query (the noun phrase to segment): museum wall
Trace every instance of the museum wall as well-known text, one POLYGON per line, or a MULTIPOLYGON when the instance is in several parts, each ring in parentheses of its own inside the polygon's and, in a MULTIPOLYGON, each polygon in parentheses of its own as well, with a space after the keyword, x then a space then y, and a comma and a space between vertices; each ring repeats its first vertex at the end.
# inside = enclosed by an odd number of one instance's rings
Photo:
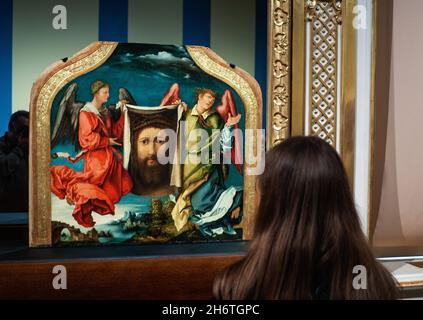
POLYGON ((71 56, 93 42, 98 40, 142 43, 203 45, 209 47, 226 60, 244 69, 257 79, 262 88, 266 87, 267 29, 267 0, 207 0, 201 1, 189 0, 64 0, 59 2, 52 0, 3 0, 0 5, 3 19, 0 23, 0 42, 2 46, 0 64, 1 77, 0 86, 1 93, 0 98, 0 133, 6 131, 8 118, 12 112, 29 108, 29 100, 32 84, 45 68, 59 59, 71 56), (52 25, 54 17, 53 8, 59 4, 66 8, 67 18, 67 29, 55 30, 52 25))
POLYGON ((420 13, 423 9, 423 2, 419 0, 410 0, 406 1, 394 0, 392 14, 392 31, 390 40, 389 5, 385 9, 384 16, 379 18, 379 22, 384 19, 384 24, 380 25, 378 35, 386 39, 378 39, 379 43, 376 73, 376 90, 375 131, 376 135, 375 154, 375 182, 380 185, 379 190, 375 190, 375 199, 376 209, 378 213, 373 236, 373 245, 377 247, 423 246, 423 195, 421 185, 423 178, 423 172, 421 168, 423 161, 423 151, 421 139, 417 137, 421 134, 421 120, 423 116, 423 83, 421 79, 423 72, 423 61, 420 56, 423 49, 423 43, 419 40, 422 27, 422 22, 420 13), (384 80, 389 79, 389 83, 384 80))

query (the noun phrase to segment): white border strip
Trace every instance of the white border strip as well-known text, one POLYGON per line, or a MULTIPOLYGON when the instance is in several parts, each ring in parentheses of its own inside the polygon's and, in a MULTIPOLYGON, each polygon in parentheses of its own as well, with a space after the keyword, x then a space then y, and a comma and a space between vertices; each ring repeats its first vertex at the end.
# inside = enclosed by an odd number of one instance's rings
POLYGON ((368 235, 368 207, 370 152, 370 127, 371 107, 370 103, 371 95, 371 68, 372 46, 372 2, 364 0, 357 0, 358 9, 356 13, 361 14, 366 13, 366 23, 365 28, 357 29, 357 58, 356 63, 357 67, 356 94, 356 127, 355 138, 356 144, 355 148, 354 197, 363 230, 366 235, 368 235))

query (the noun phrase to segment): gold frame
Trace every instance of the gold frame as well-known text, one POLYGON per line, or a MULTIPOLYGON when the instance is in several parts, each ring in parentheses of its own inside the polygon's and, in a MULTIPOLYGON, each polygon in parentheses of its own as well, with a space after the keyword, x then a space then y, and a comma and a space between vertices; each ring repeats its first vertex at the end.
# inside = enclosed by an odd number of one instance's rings
POLYGON ((267 134, 266 136, 268 149, 281 142, 290 136, 291 126, 291 60, 291 33, 292 27, 291 18, 292 0, 268 0, 268 60, 267 83, 267 117, 266 122, 267 134))
POLYGON ((368 223, 367 234, 368 234, 370 243, 372 243, 373 233, 374 228, 376 223, 376 212, 372 212, 377 208, 374 208, 375 204, 374 203, 375 199, 374 190, 375 181, 374 183, 375 175, 375 149, 374 145, 375 127, 374 120, 375 122, 375 97, 376 65, 377 21, 377 0, 372 0, 372 45, 371 68, 371 88, 370 95, 371 93, 370 104, 370 140, 369 144, 370 154, 369 166, 368 201, 368 213, 367 211, 368 223))
MULTIPOLYGON (((50 164, 51 142, 50 121, 52 105, 56 95, 63 86, 79 76, 93 70, 104 63, 114 51, 118 44, 117 42, 95 42, 72 57, 69 61, 56 63, 47 69, 34 84, 31 94, 31 125, 30 129, 31 151, 29 162, 31 175, 30 179, 29 230, 29 243, 31 247, 52 246, 51 217, 51 207, 50 164)), ((187 46, 188 51, 195 62, 206 72, 232 86, 239 95, 245 106, 245 129, 261 129, 262 113, 262 99, 260 87, 253 77, 238 67, 233 68, 210 49, 198 46, 187 46)), ((243 236, 245 240, 251 239, 256 192, 255 191, 255 176, 247 175, 248 169, 256 167, 246 163, 244 167, 244 218, 242 222, 243 230, 243 236)), ((257 135, 252 139, 253 150, 257 151, 257 135)), ((260 167, 260 162, 255 165, 260 167)))
POLYGON ((267 122, 269 130, 268 135, 268 144, 269 148, 284 140, 291 135, 305 135, 305 109, 306 105, 305 94, 307 89, 306 80, 306 72, 311 74, 311 62, 310 70, 306 70, 306 22, 312 20, 316 4, 323 3, 330 3, 334 6, 339 6, 340 11, 339 22, 342 26, 342 37, 341 58, 336 67, 340 68, 341 77, 340 82, 341 89, 340 96, 340 153, 344 163, 352 191, 354 184, 355 122, 356 64, 356 31, 353 26, 355 0, 272 0, 269 5, 269 16, 273 14, 274 19, 269 19, 268 49, 269 53, 268 86, 268 117, 267 122), (282 45, 276 36, 282 32, 286 34, 284 46, 290 48, 284 55, 276 49, 282 45), (284 103, 280 104, 281 96, 277 89, 281 82, 283 87, 287 87, 284 103), (285 66, 283 78, 278 73, 281 65, 285 66), (281 24, 287 27, 282 29, 281 24), (282 110, 282 121, 280 116, 282 110))
POLYGON ((354 16, 353 9, 356 4, 356 0, 343 0, 343 21, 342 32, 344 41, 342 42, 341 71, 341 133, 340 137, 341 143, 341 156, 349 179, 351 190, 354 190, 355 150, 355 121, 356 99, 356 31, 353 25, 354 16))

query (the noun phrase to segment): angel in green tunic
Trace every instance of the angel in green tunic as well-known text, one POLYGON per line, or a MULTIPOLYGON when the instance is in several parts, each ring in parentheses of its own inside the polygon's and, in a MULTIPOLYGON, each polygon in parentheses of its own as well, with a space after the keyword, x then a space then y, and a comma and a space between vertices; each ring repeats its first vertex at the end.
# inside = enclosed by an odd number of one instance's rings
MULTIPOLYGON (((242 186, 226 186, 225 181, 227 174, 227 166, 222 163, 222 154, 231 154, 236 144, 236 150, 240 152, 239 141, 234 142, 233 128, 238 126, 241 116, 236 111, 231 93, 228 89, 222 97, 222 105, 217 108, 217 113, 213 108, 216 98, 216 93, 209 89, 197 89, 197 102, 191 110, 185 105, 185 112, 180 132, 184 136, 182 148, 186 149, 183 165, 182 177, 183 183, 182 191, 177 200, 172 214, 177 230, 181 230, 190 221, 197 226, 204 236, 214 236, 225 233, 232 235, 237 234, 232 226, 240 223, 242 216, 242 196, 243 190, 242 186)), ((180 101, 178 92, 179 88, 176 83, 167 93, 162 103, 180 101)), ((237 162, 237 169, 241 172, 241 165, 237 162)))

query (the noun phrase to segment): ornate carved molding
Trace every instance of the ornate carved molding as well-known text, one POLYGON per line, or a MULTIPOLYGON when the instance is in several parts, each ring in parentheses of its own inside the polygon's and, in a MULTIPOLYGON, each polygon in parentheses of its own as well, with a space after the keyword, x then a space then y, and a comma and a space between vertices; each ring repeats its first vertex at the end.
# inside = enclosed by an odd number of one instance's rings
POLYGON ((270 148, 290 136, 290 118, 291 98, 290 73, 291 75, 290 46, 291 31, 290 28, 291 4, 291 0, 271 0, 269 16, 270 17, 268 37, 269 66, 268 77, 268 117, 267 121, 268 135, 267 147, 270 148))

